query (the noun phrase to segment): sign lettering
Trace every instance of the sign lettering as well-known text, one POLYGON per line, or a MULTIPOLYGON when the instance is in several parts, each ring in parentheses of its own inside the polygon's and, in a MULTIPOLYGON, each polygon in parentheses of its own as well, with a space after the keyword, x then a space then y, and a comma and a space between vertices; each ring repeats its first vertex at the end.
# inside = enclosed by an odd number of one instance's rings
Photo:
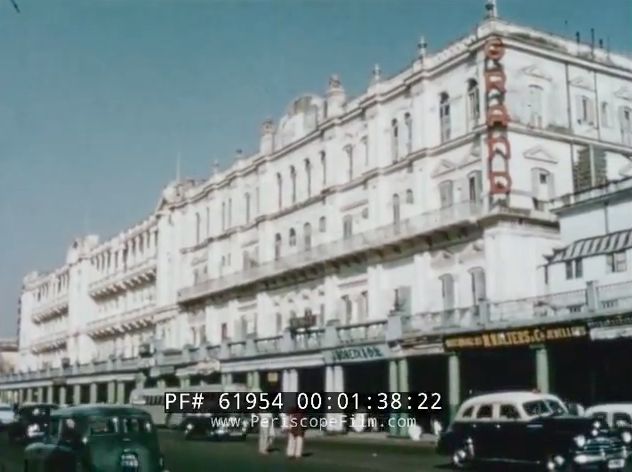
POLYGON ((360 347, 341 348, 331 351, 331 363, 337 363, 378 360, 385 359, 386 355, 382 347, 383 346, 364 346, 360 347))
POLYGON ((481 349, 529 345, 584 338, 588 336, 588 329, 586 325, 580 324, 574 325, 548 327, 540 327, 482 333, 478 333, 454 336, 449 336, 444 338, 444 346, 446 350, 481 349))

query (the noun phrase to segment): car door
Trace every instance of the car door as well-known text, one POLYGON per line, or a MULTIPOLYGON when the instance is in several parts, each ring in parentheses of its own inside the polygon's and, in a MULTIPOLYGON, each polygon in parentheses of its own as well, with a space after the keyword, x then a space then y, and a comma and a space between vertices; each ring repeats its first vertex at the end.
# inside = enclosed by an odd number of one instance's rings
POLYGON ((523 453, 524 449, 523 442, 525 438, 525 424, 518 409, 514 404, 508 403, 503 403, 498 405, 498 412, 495 424, 494 439, 499 458, 507 460, 524 460, 523 453))
POLYGON ((494 438, 496 429, 493 420, 493 403, 486 403, 479 406, 475 413, 475 417, 471 425, 472 437, 474 444, 474 453, 476 458, 486 460, 495 458, 497 453, 494 446, 494 438))

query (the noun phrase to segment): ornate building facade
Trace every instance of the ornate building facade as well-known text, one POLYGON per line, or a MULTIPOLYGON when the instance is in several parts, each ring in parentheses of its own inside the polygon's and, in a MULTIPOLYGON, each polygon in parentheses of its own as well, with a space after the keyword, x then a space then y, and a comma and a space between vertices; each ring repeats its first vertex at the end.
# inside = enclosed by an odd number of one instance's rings
MULTIPOLYGON (((180 180, 165 187, 154 213, 137 225, 106 241, 94 236, 79 237, 68 251, 67 264, 48 273, 31 273, 24 279, 19 340, 19 376, 4 379, 0 388, 28 396, 35 392, 68 401, 124 399, 135 382, 162 385, 188 385, 216 375, 243 379, 253 385, 281 390, 367 388, 367 377, 375 390, 435 389, 445 391, 446 405, 456 406, 468 381, 458 357, 443 345, 442 335, 526 323, 534 319, 533 305, 517 303, 543 294, 542 266, 563 245, 556 212, 551 211, 549 200, 632 174, 632 59, 602 49, 499 20, 492 4, 486 18, 469 35, 430 55, 422 39, 414 62, 393 77, 383 77, 377 65, 367 90, 356 98, 347 97, 341 79, 333 75, 323 96, 307 95, 295 99, 279 122, 263 122, 259 150, 249 156, 238 151, 232 165, 202 181, 180 180)), ((546 358, 536 349, 534 382, 546 387, 546 358)))

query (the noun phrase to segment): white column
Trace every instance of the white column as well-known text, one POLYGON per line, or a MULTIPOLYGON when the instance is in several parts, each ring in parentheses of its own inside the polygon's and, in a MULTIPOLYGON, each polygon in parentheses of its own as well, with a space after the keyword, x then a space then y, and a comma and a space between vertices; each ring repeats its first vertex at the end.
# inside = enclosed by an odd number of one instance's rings
POLYGON ((290 371, 290 375, 291 383, 290 382, 292 392, 298 392, 298 386, 299 388, 298 379, 298 373, 297 369, 293 369, 290 371))
POLYGON ((283 392, 287 392, 291 391, 291 386, 290 381, 291 383, 290 376, 290 371, 284 369, 282 372, 282 384, 281 384, 283 392))
MULTIPOLYGON (((334 391, 339 392, 345 392, 344 377, 344 373, 343 366, 339 365, 333 366, 334 391)), ((343 419, 344 415, 341 413, 336 413, 335 416, 336 420, 333 426, 332 430, 339 432, 342 432, 344 428, 343 419)))

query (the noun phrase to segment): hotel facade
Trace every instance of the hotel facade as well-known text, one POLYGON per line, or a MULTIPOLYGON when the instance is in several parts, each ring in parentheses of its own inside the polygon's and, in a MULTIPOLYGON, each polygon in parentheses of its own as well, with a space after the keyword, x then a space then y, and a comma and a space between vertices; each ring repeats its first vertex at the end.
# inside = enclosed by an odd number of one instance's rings
MULTIPOLYGON (((65 264, 49 272, 26 275, 20 302, 19 357, 15 373, 0 377, 0 395, 19 401, 47 400, 63 403, 127 401, 132 388, 189 386, 212 382, 241 382, 270 391, 326 390, 331 391, 438 391, 448 412, 453 410, 468 392, 501 388, 564 389, 566 354, 597 343, 593 330, 625 331, 625 309, 632 309, 632 276, 630 254, 632 220, 629 179, 632 175, 632 60, 598 46, 547 34, 498 19, 492 2, 485 18, 469 35, 430 55, 422 39, 412 64, 393 77, 384 78, 376 65, 365 93, 347 98, 342 79, 332 75, 323 96, 305 95, 293 100, 281 120, 263 122, 259 150, 251 155, 238 152, 228 169, 213 168, 208 180, 177 180, 163 189, 154 212, 137 225, 105 240, 93 234, 77 238, 68 250, 65 264), (606 238, 615 233, 615 245, 583 253, 574 246, 591 238, 606 238), (611 202, 596 211, 594 200, 611 202), (616 318, 619 324, 592 325, 616 318)), ((580 382, 564 394, 582 401, 595 401, 599 389, 586 393, 580 382)))

